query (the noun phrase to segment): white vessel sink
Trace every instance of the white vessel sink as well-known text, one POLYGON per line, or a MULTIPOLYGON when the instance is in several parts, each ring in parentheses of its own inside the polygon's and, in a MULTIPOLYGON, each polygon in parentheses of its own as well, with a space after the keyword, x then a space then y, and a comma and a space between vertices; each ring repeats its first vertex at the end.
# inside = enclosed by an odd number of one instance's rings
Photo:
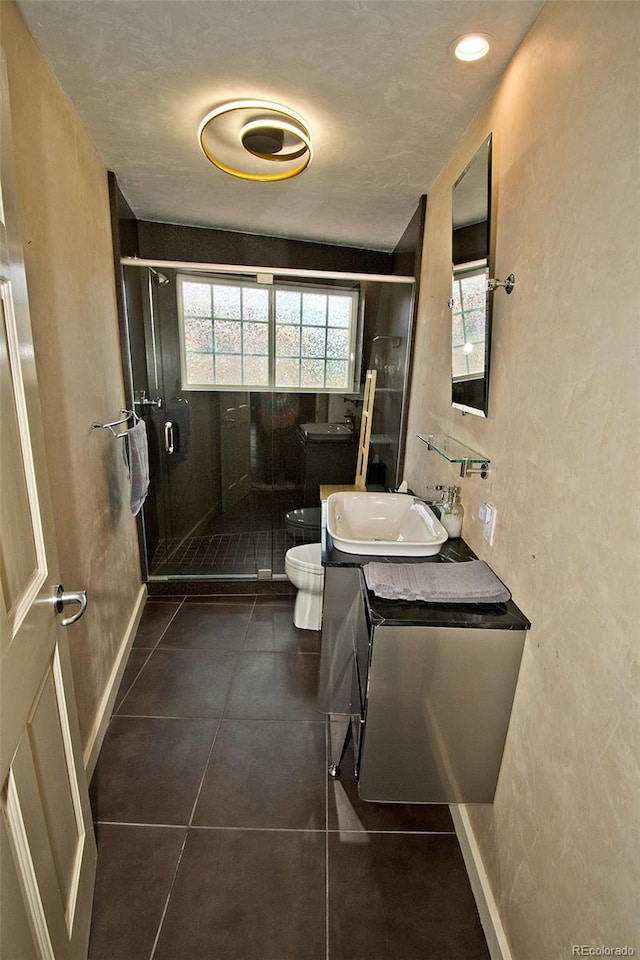
POLYGON ((428 506, 405 494, 353 492, 338 492, 330 495, 327 500, 327 529, 336 548, 347 553, 378 556, 429 556, 438 554, 448 537, 447 532, 428 506))

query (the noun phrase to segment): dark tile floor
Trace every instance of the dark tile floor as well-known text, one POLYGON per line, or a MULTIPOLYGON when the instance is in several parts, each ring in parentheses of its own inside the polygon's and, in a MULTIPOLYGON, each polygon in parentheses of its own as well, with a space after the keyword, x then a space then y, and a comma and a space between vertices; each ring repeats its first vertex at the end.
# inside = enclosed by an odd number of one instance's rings
POLYGON ((99 855, 89 960, 443 960, 488 960, 489 956, 447 806, 369 804, 360 801, 348 762, 340 781, 329 780, 326 767, 343 730, 340 722, 326 723, 315 707, 320 634, 298 630, 292 625, 292 601, 244 597, 233 603, 230 598, 151 600, 147 601, 91 786, 99 855))

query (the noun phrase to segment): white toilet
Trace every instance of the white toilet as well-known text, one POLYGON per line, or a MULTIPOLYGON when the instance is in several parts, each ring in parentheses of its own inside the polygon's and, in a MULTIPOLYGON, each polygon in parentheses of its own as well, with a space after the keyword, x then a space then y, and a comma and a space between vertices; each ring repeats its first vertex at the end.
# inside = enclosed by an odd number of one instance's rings
POLYGON ((321 562, 321 543, 304 543, 287 550, 285 557, 285 574, 298 591, 294 607, 294 625, 299 628, 313 630, 321 629, 324 579, 324 572, 321 562))

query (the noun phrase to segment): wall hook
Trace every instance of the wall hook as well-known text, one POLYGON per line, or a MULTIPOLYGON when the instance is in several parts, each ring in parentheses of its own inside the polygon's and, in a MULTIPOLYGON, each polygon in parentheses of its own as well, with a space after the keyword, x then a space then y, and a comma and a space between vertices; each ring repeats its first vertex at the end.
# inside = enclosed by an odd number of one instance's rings
POLYGON ((511 294, 515 285, 515 277, 512 272, 507 278, 505 282, 498 279, 488 279, 487 284, 487 290, 492 291, 502 286, 507 294, 511 294))

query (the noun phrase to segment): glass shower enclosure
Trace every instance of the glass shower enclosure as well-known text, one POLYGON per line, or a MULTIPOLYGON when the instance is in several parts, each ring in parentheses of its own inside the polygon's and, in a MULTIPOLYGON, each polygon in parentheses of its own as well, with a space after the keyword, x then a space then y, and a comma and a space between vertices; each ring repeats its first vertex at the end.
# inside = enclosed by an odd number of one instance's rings
MULTIPOLYGON (((296 535, 285 523, 286 513, 305 505, 305 447, 301 423, 354 420, 357 428, 361 376, 368 362, 380 363, 380 394, 378 438, 383 447, 373 447, 372 463, 381 463, 390 483, 396 466, 407 353, 411 285, 333 278, 337 296, 325 298, 324 315, 317 280, 309 276, 306 314, 278 325, 248 322, 243 325, 245 364, 251 371, 252 388, 238 389, 238 353, 233 345, 218 359, 217 383, 227 375, 230 383, 219 390, 212 381, 212 335, 218 345, 231 334, 233 323, 198 315, 196 307, 187 323, 182 301, 185 276, 210 279, 217 275, 157 261, 154 266, 124 262, 123 274, 128 342, 136 413, 145 420, 148 436, 151 483, 142 513, 147 579, 285 579, 284 558, 296 535), (388 336, 393 296, 408 316, 388 336), (355 321, 348 328, 339 314, 347 297, 355 298, 355 321), (324 339, 324 367, 313 357, 320 334, 324 339), (295 336, 297 347, 286 346, 295 336)), ((260 321, 260 297, 255 296, 250 320, 260 321)), ((243 277, 227 277, 228 288, 243 277)), ((353 482, 353 475, 346 475, 338 482, 353 482)))

